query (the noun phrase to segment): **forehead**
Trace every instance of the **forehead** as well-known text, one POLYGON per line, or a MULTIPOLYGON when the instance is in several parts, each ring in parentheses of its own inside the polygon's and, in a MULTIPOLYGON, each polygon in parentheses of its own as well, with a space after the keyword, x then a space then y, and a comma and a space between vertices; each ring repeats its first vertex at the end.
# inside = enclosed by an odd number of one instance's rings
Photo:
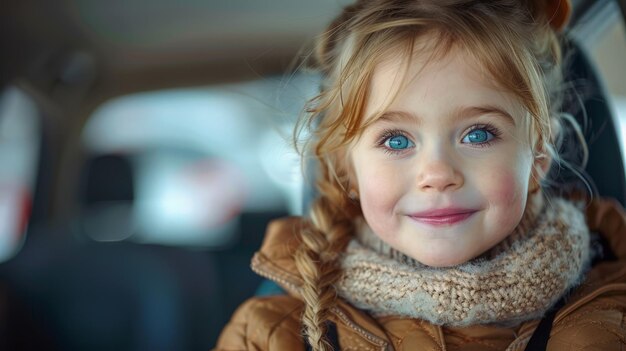
POLYGON ((369 89, 369 98, 365 107, 366 124, 372 123, 389 110, 398 110, 425 116, 446 114, 456 110, 489 105, 507 111, 518 119, 525 115, 525 110, 519 100, 511 93, 502 88, 484 66, 468 51, 457 45, 452 45, 445 50, 441 50, 425 38, 415 42, 413 51, 403 53, 397 50, 389 50, 375 67, 369 89))

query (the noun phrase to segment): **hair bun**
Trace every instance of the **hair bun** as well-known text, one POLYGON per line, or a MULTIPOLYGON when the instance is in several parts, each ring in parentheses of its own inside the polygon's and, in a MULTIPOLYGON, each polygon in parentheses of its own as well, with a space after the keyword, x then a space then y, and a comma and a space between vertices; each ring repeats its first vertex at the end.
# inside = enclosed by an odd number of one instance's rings
POLYGON ((546 14, 551 27, 557 32, 563 30, 567 24, 571 16, 572 10, 571 0, 543 0, 546 1, 545 8, 546 14))

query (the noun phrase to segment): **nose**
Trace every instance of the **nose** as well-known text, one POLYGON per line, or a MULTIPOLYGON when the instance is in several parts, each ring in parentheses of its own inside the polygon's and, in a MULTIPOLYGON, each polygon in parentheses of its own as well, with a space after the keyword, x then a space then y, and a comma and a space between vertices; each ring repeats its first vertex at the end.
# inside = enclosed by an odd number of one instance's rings
POLYGON ((420 190, 429 192, 434 191, 438 192, 451 191, 462 187, 464 182, 464 178, 452 156, 447 154, 442 150, 437 150, 429 151, 423 150, 423 154, 418 161, 420 165, 417 176, 417 185, 420 190))

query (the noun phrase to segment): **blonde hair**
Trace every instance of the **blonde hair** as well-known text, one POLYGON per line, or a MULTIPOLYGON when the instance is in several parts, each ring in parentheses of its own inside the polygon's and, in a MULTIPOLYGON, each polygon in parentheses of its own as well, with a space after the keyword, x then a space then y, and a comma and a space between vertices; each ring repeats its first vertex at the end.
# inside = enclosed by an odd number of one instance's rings
POLYGON ((314 157, 320 167, 315 181, 319 195, 310 208, 310 224, 301 234, 301 243, 295 257, 298 270, 303 278, 302 296, 306 305, 302 318, 307 340, 314 350, 327 350, 331 348, 324 336, 330 311, 336 302, 336 293, 333 285, 341 276, 338 261, 339 254, 344 250, 354 231, 354 219, 362 214, 359 204, 350 194, 353 187, 350 183, 350 168, 346 153, 346 146, 356 138, 368 124, 363 113, 375 67, 390 50, 399 48, 409 58, 414 52, 416 39, 430 37, 434 46, 429 48, 431 55, 444 55, 454 47, 459 47, 474 57, 501 87, 513 94, 525 107, 530 118, 532 144, 537 157, 557 157, 554 146, 551 124, 559 120, 559 93, 562 79, 560 70, 561 54, 558 38, 550 23, 552 18, 545 0, 499 0, 487 1, 465 0, 361 0, 345 8, 318 39, 314 54, 314 67, 322 73, 323 80, 320 94, 308 103, 306 116, 300 120, 296 129, 296 140, 304 129, 311 132, 309 141, 300 152, 305 156, 314 157))

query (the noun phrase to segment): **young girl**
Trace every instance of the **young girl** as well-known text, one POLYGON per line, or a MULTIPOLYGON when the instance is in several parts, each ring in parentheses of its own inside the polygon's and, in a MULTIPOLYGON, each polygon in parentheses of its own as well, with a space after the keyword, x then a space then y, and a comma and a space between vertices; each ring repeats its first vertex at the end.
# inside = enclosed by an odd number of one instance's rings
POLYGON ((565 0, 361 0, 346 8, 319 40, 315 59, 324 78, 321 94, 311 102, 308 118, 302 125, 311 129, 312 138, 302 154, 315 156, 319 164, 316 199, 307 218, 291 218, 272 223, 261 251, 253 258, 252 269, 282 286, 288 294, 250 299, 239 308, 217 342, 216 350, 521 350, 537 347, 550 350, 620 350, 626 348, 626 218, 622 209, 611 202, 596 200, 588 204, 548 193, 542 183, 551 164, 561 162, 554 143, 561 127, 557 92, 561 91, 560 52, 557 34, 567 20, 571 5, 565 0), (617 259, 591 266, 590 232, 602 234, 617 259))

